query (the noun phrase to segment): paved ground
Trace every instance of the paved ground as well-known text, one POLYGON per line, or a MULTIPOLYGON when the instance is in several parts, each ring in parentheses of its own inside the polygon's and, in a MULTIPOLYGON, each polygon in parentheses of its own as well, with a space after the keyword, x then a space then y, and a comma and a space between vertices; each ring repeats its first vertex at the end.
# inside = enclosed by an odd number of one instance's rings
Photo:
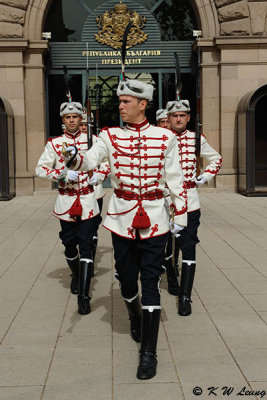
POLYGON ((152 400, 234 399, 254 399, 267 397, 267 198, 248 198, 232 193, 210 193, 204 191, 201 195, 202 207, 202 224, 200 230, 201 243, 198 248, 198 262, 193 301, 193 314, 189 317, 178 317, 176 299, 167 293, 165 276, 162 285, 162 299, 163 307, 159 338, 158 353, 159 366, 157 376, 146 382, 138 381, 135 376, 138 359, 138 345, 130 339, 127 315, 119 293, 118 283, 113 277, 113 257, 109 232, 101 228, 97 258, 96 275, 92 283, 92 314, 81 317, 77 312, 76 297, 69 293, 69 272, 63 257, 63 248, 58 239, 59 222, 50 214, 55 200, 54 195, 48 196, 18 197, 9 202, 0 202, 0 386, 0 400, 152 400), (202 387, 203 393, 198 396, 193 394, 194 387, 202 387))

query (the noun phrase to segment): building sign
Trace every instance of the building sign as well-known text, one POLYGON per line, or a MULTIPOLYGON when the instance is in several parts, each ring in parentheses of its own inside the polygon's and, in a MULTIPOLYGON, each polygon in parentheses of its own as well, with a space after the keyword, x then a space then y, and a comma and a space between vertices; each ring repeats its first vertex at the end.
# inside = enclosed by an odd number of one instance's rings
MULTIPOLYGON (((73 42, 67 43, 52 42, 50 45, 51 61, 51 68, 58 68, 62 69, 63 64, 71 68, 85 69, 88 61, 89 68, 95 68, 96 64, 103 67, 108 66, 108 67, 113 66, 119 70, 121 61, 120 56, 120 50, 106 50, 92 49, 84 43, 73 42)), ((192 41, 174 42, 157 42, 156 44, 144 47, 139 45, 134 48, 127 51, 126 58, 126 65, 133 66, 139 68, 174 68, 174 52, 178 52, 179 56, 180 65, 184 72, 191 70, 191 53, 192 41)))
POLYGON ((125 29, 131 21, 132 25, 127 38, 127 48, 140 44, 146 41, 148 37, 148 34, 146 34, 140 29, 145 26, 146 22, 146 16, 141 16, 135 11, 130 10, 126 5, 121 2, 114 6, 114 10, 112 9, 103 13, 103 15, 96 18, 97 26, 102 30, 94 35, 96 40, 103 45, 109 46, 115 49, 121 48, 124 33, 125 29))
MULTIPOLYGON (((121 51, 91 51, 82 51, 82 56, 89 57, 87 58, 97 57, 97 58, 101 57, 101 65, 117 65, 121 64, 121 51)), ((161 50, 127 50, 126 55, 125 65, 137 65, 142 63, 144 57, 153 57, 161 55, 161 50)))

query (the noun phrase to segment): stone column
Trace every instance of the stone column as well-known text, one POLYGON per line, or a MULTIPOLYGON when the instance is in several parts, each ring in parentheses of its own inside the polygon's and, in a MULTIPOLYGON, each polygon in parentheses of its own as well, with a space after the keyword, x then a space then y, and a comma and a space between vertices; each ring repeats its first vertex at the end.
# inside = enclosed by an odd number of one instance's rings
MULTIPOLYGON (((216 150, 220 153, 220 119, 219 114, 220 110, 219 87, 218 65, 219 57, 218 50, 214 47, 212 39, 199 39, 198 44, 200 46, 201 58, 200 78, 201 80, 201 98, 202 132, 207 138, 208 143, 216 150)), ((216 177, 209 185, 209 187, 216 187, 216 177)), ((206 164, 205 160, 203 166, 207 165, 206 164)), ((194 51, 197 51, 196 47, 194 51)))
POLYGON ((0 39, 0 70, 1 74, 0 87, 0 96, 7 98, 13 110, 14 116, 15 142, 16 176, 16 195, 32 195, 35 189, 34 184, 34 170, 36 162, 43 150, 45 139, 44 108, 45 100, 42 56, 47 47, 47 41, 33 42, 29 43, 26 39, 10 39, 8 40, 0 39))
POLYGON ((236 188, 237 180, 237 125, 236 116, 238 105, 243 96, 250 92, 255 91, 264 84, 266 84, 267 66, 263 61, 265 56, 267 60, 266 42, 266 38, 264 43, 263 39, 253 37, 239 38, 230 37, 224 38, 216 38, 215 45, 220 51, 220 62, 219 66, 220 82, 220 119, 221 145, 223 161, 223 166, 217 180, 218 188, 228 189, 232 190, 236 188))
POLYGON ((47 48, 47 41, 30 41, 26 52, 25 53, 25 105, 27 118, 26 120, 27 142, 27 151, 28 169, 33 177, 33 190, 35 191, 51 189, 51 182, 43 179, 39 179, 35 177, 35 168, 38 160, 44 149, 47 137, 46 132, 46 120, 45 105, 46 99, 44 75, 43 55, 47 48))
POLYGON ((26 40, 20 39, 6 40, 2 39, 0 42, 0 69, 1 73, 0 88, 0 95, 7 98, 13 110, 14 116, 15 142, 16 172, 16 194, 33 194, 33 178, 28 169, 27 156, 26 158, 27 148, 26 125, 25 98, 24 79, 24 56, 23 56, 28 44, 26 40))

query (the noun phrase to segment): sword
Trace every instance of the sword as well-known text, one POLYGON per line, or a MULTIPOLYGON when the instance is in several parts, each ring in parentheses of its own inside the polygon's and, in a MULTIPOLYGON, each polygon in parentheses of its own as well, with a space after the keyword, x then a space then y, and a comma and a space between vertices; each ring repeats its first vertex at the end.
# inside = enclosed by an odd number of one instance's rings
MULTIPOLYGON (((172 234, 172 265, 176 276, 178 277, 179 273, 178 271, 178 267, 176 264, 176 239, 181 236, 180 235, 179 233, 175 233, 177 234, 172 234)), ((172 228, 174 228, 174 220, 175 212, 174 207, 171 207, 171 214, 172 228)))
MULTIPOLYGON (((182 79, 178 54, 175 51, 174 54, 175 74, 175 83, 176 97, 176 101, 180 101, 180 96, 182 89, 183 85, 182 84, 182 79)), ((180 275, 178 274, 178 268, 176 264, 176 239, 181 235, 179 234, 175 234, 177 235, 172 235, 172 263, 176 276, 180 275)), ((174 209, 172 209, 172 220, 174 226, 174 209)))
MULTIPOLYGON (((175 242, 176 244, 175 236, 176 235, 172 234, 172 266, 175 272, 175 242)), ((174 228, 174 208, 171 209, 171 215, 172 225, 174 228)))

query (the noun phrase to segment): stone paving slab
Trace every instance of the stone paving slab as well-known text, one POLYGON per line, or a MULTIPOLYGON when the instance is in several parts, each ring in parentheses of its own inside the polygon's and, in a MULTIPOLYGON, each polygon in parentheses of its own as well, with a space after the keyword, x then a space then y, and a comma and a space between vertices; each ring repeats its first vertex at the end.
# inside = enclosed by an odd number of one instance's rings
POLYGON ((26 387, 21 386, 7 387, 0 387, 0 399, 3 400, 33 400, 40 399, 42 395, 43 387, 41 386, 31 386, 27 385, 26 387))
MULTIPOLYGON (((114 277, 113 256, 110 233, 100 226, 95 277, 91 281, 91 314, 83 317, 77 313, 77 298, 69 292, 69 270, 64 259, 63 248, 58 237, 59 223, 51 214, 55 198, 55 193, 29 197, 17 197, 8 202, 0 202, 0 400, 129 400, 133 399, 148 400, 152 399, 185 400, 216 398, 239 398, 260 399, 267 390, 267 237, 267 198, 249 198, 233 193, 215 193, 203 191, 201 195, 202 217, 199 235, 201 241, 197 253, 197 270, 192 299, 193 314, 185 319, 177 315, 177 298, 168 294, 165 275, 162 282, 162 311, 158 345, 158 372, 155 378, 148 381, 139 381, 136 377, 139 345, 130 339, 127 312, 120 295, 119 283, 114 277), (201 387, 202 395, 197 396, 192 393, 195 387, 201 387), (208 394, 213 387, 217 395, 208 394), (222 396, 227 387, 231 392, 222 396)), ((108 191, 103 207, 105 212, 110 191, 108 191)))

